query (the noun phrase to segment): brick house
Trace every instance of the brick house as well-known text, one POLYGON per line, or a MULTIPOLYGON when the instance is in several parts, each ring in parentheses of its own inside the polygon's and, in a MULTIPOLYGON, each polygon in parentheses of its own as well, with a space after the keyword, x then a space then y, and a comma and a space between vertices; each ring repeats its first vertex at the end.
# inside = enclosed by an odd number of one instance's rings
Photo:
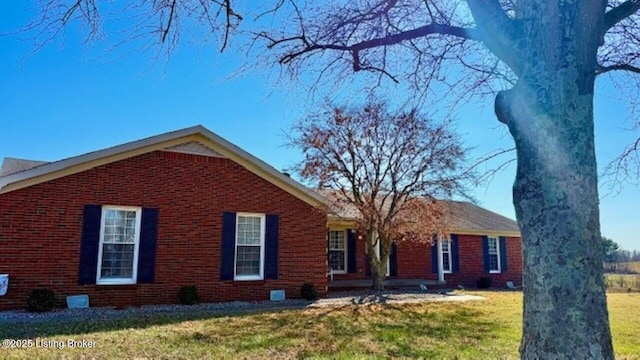
MULTIPOLYGON (((490 277, 494 286, 504 287, 507 281, 511 281, 515 286, 522 283, 522 255, 520 234, 517 222, 468 202, 444 201, 442 204, 448 217, 447 238, 438 239, 432 244, 406 241, 393 244, 387 268, 388 285, 437 285, 475 287, 479 277, 490 277)), ((331 213, 328 217, 328 264, 331 274, 330 288, 348 288, 364 284, 370 276, 364 238, 356 229, 355 210, 341 205, 340 211, 331 213)))
MULTIPOLYGON (((186 285, 196 285, 203 302, 268 299, 271 290, 285 290, 287 297, 297 297, 303 282, 312 282, 324 297, 332 279, 326 274, 333 273, 333 280, 366 279, 364 247, 349 226, 350 220, 332 212, 325 198, 203 127, 197 126, 50 163, 6 158, 0 171, 0 274, 9 274, 9 291, 0 298, 0 310, 24 307, 28 294, 32 289, 45 287, 54 290, 60 300, 69 295, 88 294, 92 306, 124 306, 178 302, 178 289, 186 285), (338 265, 338 258, 342 259, 343 270, 338 265)), ((515 222, 470 204, 456 202, 460 207, 460 217, 475 216, 453 232, 449 240, 433 247, 417 244, 400 244, 395 251, 390 278, 438 279, 438 270, 447 282, 469 284, 485 272, 499 280, 521 280, 521 262, 519 234, 515 222), (488 252, 483 264, 483 246, 488 252), (495 272, 496 250, 499 263, 495 272)))

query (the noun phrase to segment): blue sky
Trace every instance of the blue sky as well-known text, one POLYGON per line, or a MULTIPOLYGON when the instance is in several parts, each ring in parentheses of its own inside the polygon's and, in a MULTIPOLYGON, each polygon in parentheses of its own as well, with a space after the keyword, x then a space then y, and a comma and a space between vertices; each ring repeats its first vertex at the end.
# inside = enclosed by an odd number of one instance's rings
MULTIPOLYGON (((244 60, 233 49, 222 55, 212 46, 182 44, 168 60, 152 64, 150 56, 127 51, 111 52, 99 43, 89 47, 82 45, 82 39, 71 30, 64 41, 59 40, 30 56, 34 46, 22 35, 0 36, 0 158, 13 157, 51 161, 198 124, 203 125, 279 169, 284 169, 300 159, 300 153, 284 146, 286 130, 305 114, 316 111, 321 104, 315 97, 311 97, 304 86, 283 80, 267 69, 246 70, 239 76, 231 76, 244 60)), ((596 99, 596 135, 598 163, 601 168, 621 152, 624 145, 631 142, 635 134, 628 131, 626 105, 618 99, 616 90, 607 81, 599 81, 596 99)), ((640 189, 627 184, 620 192, 601 197, 601 223, 603 235, 611 238, 627 249, 640 249, 640 189)), ((463 105, 453 115, 458 130, 474 155, 478 156, 498 148, 512 147, 508 132, 494 119, 492 99, 483 102, 463 105)), ((512 166, 497 175, 489 185, 475 189, 474 194, 480 205, 511 218, 515 218, 510 191, 516 167, 512 166)), ((26 2, 1 1, 0 8, 3 19, 0 25, 0 34, 15 30, 29 19, 26 2)), ((387 94, 394 101, 401 101, 407 94, 390 86, 387 94)), ((354 91, 357 81, 341 90, 338 95, 354 91)), ((601 195, 607 194, 607 188, 601 188, 601 195)))

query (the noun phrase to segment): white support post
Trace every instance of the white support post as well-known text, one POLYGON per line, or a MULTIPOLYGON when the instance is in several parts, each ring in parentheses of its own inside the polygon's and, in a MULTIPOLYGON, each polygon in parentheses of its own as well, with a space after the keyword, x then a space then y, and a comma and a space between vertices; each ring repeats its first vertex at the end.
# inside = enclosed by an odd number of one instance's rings
POLYGON ((444 282, 445 280, 444 276, 443 261, 442 246, 442 242, 438 237, 437 242, 437 251, 438 271, 438 281, 440 282, 444 282))

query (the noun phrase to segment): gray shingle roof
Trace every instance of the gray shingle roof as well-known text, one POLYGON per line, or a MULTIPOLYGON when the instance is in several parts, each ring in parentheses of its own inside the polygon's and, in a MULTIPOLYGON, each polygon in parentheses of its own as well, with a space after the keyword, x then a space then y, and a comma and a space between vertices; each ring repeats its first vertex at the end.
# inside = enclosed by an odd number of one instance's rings
MULTIPOLYGON (((519 228, 516 221, 486 209, 470 202, 440 200, 447 212, 448 218, 448 227, 453 230, 482 233, 485 232, 519 232, 519 228)), ((334 204, 330 217, 345 220, 351 220, 356 218, 358 214, 357 210, 354 206, 336 200, 336 193, 332 190, 316 190, 334 204)))
POLYGON ((32 169, 39 166, 47 164, 48 162, 39 161, 22 159, 15 158, 5 157, 2 164, 0 168, 0 177, 6 176, 18 173, 24 171, 32 169))
POLYGON ((519 232, 519 228, 517 222, 511 219, 481 207, 475 204, 468 202, 447 201, 450 217, 451 227, 455 229, 467 230, 490 231, 514 231, 519 232))

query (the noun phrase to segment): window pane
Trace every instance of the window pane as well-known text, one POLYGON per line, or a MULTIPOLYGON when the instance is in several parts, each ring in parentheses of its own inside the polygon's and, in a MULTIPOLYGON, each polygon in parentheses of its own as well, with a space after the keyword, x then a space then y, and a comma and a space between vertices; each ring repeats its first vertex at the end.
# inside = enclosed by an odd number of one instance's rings
POLYGON ((449 250, 449 242, 447 241, 442 241, 441 243, 442 251, 444 252, 448 252, 449 250))
POLYGON ((337 250, 344 251, 346 242, 346 232, 344 231, 330 231, 329 234, 329 250, 337 250))
POLYGON ((104 238, 104 243, 124 243, 131 244, 135 243, 136 229, 136 212, 132 211, 118 210, 110 209, 106 211, 105 217, 104 238))
POLYGON ((451 272, 451 269, 450 246, 450 242, 447 240, 443 240, 445 241, 441 241, 442 256, 443 266, 443 271, 451 272))
POLYGON ((131 278, 133 275, 133 266, 134 244, 105 244, 103 248, 101 274, 100 278, 131 278))
POLYGON ((237 228, 237 245, 260 245, 261 233, 261 217, 253 217, 239 216, 237 220, 238 221, 237 228))
POLYGON ((328 257, 329 267, 335 271, 345 271, 346 243, 346 231, 329 231, 329 250, 328 257))
POLYGON ((260 275, 260 246, 237 246, 236 275, 260 275))
POLYGON ((343 251, 330 250, 329 253, 329 267, 335 271, 344 271, 345 269, 345 252, 343 251))
POLYGON ((489 264, 489 269, 492 271, 497 271, 499 270, 498 247, 498 243, 496 238, 488 238, 488 242, 489 264))

